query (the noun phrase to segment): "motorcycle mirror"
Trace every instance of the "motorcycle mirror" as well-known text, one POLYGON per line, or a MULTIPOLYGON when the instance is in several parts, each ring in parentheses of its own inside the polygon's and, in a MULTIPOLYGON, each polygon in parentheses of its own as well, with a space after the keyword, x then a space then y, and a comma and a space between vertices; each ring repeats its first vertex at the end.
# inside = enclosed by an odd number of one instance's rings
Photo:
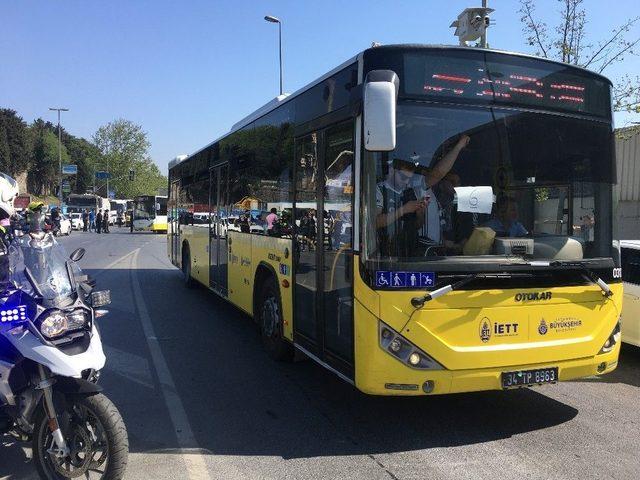
POLYGON ((70 256, 70 259, 75 262, 80 261, 78 260, 82 259, 86 252, 85 248, 80 247, 72 252, 70 256))

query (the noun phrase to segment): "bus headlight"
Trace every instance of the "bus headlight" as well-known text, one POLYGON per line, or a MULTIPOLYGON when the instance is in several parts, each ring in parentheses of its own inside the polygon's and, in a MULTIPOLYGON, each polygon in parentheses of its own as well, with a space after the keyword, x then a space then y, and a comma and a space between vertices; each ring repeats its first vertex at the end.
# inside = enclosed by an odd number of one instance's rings
POLYGON ((438 370, 444 368, 440 364, 408 340, 396 332, 383 322, 379 320, 379 344, 382 349, 392 356, 406 365, 412 368, 424 370, 438 370))
POLYGON ((621 339, 621 332, 620 321, 618 321, 612 332, 603 345, 599 353, 600 354, 607 353, 613 350, 615 346, 621 339))

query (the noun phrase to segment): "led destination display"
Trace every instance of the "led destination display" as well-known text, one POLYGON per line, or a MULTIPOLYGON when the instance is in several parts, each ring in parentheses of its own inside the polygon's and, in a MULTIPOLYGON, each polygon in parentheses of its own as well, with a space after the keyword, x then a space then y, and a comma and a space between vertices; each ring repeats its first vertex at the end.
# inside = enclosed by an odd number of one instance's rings
POLYGON ((404 63, 405 77, 405 94, 451 99, 456 99, 536 107, 545 109, 584 113, 605 117, 609 116, 609 86, 604 80, 588 75, 577 69, 553 63, 531 62, 529 58, 507 57, 508 63, 498 54, 475 55, 471 56, 464 52, 449 52, 445 54, 427 54, 422 52, 406 54, 404 63))

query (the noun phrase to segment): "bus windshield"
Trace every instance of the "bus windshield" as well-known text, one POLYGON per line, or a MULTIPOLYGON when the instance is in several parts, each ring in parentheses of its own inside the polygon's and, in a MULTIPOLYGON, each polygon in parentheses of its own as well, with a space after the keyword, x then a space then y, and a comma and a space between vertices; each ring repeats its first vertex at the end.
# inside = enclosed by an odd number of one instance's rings
POLYGON ((86 209, 92 210, 100 207, 99 200, 98 202, 99 197, 92 195, 70 195, 67 200, 67 212, 80 212, 86 209))
POLYGON ((138 198, 134 201, 133 216, 134 220, 153 220, 156 216, 156 201, 154 196, 147 196, 138 198))
POLYGON ((364 260, 400 262, 422 263, 430 270, 445 270, 455 263, 468 265, 474 262, 504 264, 505 260, 573 260, 612 257, 612 184, 616 178, 611 123, 570 116, 493 107, 438 106, 427 102, 403 101, 397 107, 397 147, 393 152, 366 152, 364 192, 364 260), (485 197, 484 205, 477 209, 469 208, 470 201, 460 187, 476 187, 485 197))
POLYGON ((135 199, 133 203, 133 216, 134 220, 152 220, 159 216, 167 216, 167 197, 161 196, 140 196, 135 199))
POLYGON ((126 203, 122 202, 123 203, 117 202, 117 203, 112 201, 112 209, 116 211, 117 215, 123 215, 126 210, 126 203))

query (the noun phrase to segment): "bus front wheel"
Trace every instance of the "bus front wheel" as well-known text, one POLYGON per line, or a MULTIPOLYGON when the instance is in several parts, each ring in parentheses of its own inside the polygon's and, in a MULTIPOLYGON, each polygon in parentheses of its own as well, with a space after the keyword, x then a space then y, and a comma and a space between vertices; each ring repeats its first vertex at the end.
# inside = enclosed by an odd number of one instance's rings
POLYGON ((268 278, 263 285, 257 311, 262 340, 265 349, 271 358, 280 361, 291 361, 293 358, 293 348, 290 342, 284 338, 283 331, 283 325, 282 310, 277 286, 273 278, 268 278))

